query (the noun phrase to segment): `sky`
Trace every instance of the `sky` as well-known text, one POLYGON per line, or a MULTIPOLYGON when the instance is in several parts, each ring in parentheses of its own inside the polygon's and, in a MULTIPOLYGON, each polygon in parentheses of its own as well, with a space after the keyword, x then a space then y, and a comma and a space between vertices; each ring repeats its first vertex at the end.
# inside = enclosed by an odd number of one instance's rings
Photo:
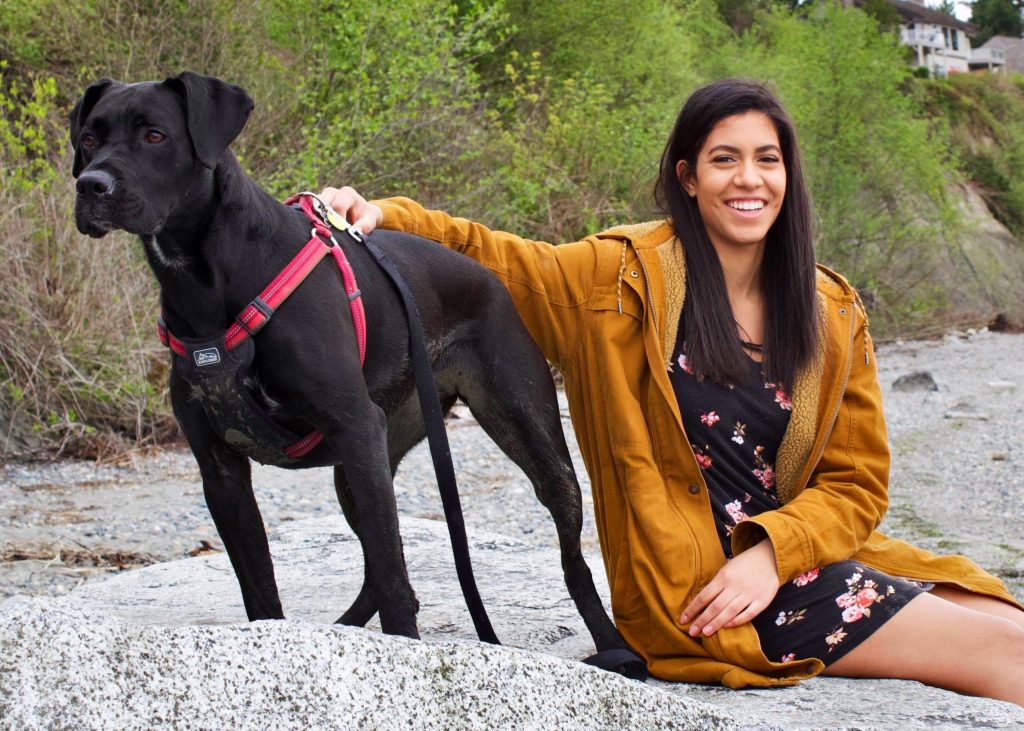
MULTIPOLYGON (((958 19, 964 21, 969 21, 972 13, 971 4, 966 2, 957 2, 955 6, 956 10, 955 14, 958 19)), ((932 3, 928 4, 932 6, 932 3)))

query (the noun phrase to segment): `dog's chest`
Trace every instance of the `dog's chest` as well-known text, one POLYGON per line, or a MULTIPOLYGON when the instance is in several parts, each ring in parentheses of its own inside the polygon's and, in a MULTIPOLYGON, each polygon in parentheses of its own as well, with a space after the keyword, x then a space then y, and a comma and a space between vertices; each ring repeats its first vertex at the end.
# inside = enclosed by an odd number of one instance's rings
POLYGON ((322 435, 317 431, 304 436, 296 434, 277 422, 271 413, 276 402, 257 397, 260 391, 253 388, 258 382, 252 364, 255 353, 255 341, 250 338, 231 350, 224 345, 224 335, 209 339, 183 339, 185 355, 174 354, 177 373, 189 384, 190 397, 201 405, 214 431, 233 451, 264 464, 285 467, 295 467, 305 460, 306 455, 316 449, 319 455, 326 450, 326 445, 321 446, 322 435))

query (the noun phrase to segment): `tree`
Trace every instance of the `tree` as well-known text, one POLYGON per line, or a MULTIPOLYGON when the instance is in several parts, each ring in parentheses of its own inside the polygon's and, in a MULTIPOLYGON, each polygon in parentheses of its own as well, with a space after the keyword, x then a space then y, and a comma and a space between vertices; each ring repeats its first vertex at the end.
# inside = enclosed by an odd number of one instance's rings
POLYGON ((972 13, 971 22, 981 27, 981 33, 972 41, 976 46, 982 44, 995 35, 1001 35, 1019 38, 1024 32, 1024 23, 1022 19, 1020 6, 1014 4, 1013 0, 975 0, 972 5, 972 13))

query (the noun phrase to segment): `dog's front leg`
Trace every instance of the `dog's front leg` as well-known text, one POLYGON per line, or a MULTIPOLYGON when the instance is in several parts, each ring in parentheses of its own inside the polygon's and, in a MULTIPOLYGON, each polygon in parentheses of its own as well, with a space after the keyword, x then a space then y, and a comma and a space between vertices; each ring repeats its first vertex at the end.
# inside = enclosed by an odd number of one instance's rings
POLYGON ((171 381, 171 397, 175 415, 189 442, 201 473, 206 503, 226 549, 240 586, 248 620, 284 618, 275 578, 273 566, 262 518, 252 490, 250 460, 231 452, 211 429, 202 407, 188 396, 188 386, 172 372, 171 381))

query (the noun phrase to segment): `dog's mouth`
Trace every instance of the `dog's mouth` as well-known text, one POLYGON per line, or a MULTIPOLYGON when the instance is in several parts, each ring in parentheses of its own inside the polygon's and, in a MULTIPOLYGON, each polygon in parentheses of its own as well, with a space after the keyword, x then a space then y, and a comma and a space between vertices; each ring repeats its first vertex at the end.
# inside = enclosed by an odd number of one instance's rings
POLYGON ((83 211, 81 206, 76 204, 75 217, 76 225, 80 233, 87 235, 93 238, 101 238, 111 231, 118 228, 113 222, 96 217, 90 212, 83 211))
POLYGON ((76 198, 75 211, 75 222, 80 233, 95 238, 101 238, 111 231, 120 230, 139 235, 152 235, 160 229, 160 222, 153 220, 155 217, 143 210, 141 206, 129 199, 123 197, 95 198, 79 194, 76 198))

